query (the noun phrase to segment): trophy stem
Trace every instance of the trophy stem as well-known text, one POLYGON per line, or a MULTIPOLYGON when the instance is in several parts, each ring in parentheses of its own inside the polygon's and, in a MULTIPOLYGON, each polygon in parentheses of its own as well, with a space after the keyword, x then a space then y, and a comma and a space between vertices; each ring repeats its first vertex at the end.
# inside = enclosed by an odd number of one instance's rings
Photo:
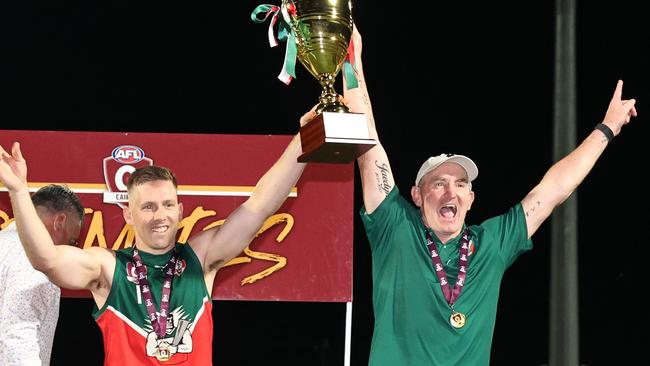
POLYGON ((349 112, 349 108, 339 101, 339 97, 334 88, 335 78, 333 74, 329 73, 324 73, 318 76, 319 81, 323 89, 319 99, 319 104, 316 110, 317 115, 323 112, 332 112, 345 113, 349 112))

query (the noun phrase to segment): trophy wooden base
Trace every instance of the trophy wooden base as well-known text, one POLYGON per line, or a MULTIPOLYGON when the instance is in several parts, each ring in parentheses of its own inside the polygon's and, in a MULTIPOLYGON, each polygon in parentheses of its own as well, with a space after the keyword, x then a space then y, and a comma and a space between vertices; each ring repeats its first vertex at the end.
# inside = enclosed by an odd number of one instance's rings
POLYGON ((358 157, 378 143, 369 137, 367 120, 364 114, 352 113, 324 112, 300 128, 301 141, 303 154, 298 158, 298 162, 341 163, 351 163, 358 157))

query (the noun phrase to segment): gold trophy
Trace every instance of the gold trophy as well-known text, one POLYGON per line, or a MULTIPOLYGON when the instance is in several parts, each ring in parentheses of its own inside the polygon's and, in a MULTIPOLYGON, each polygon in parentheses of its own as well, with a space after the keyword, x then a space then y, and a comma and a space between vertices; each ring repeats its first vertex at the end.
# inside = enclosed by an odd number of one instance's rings
POLYGON ((316 111, 318 116, 302 127, 300 131, 303 154, 297 160, 302 162, 349 163, 374 146, 377 142, 369 137, 367 120, 364 114, 349 112, 347 107, 339 101, 339 96, 334 89, 335 77, 341 69, 346 57, 353 28, 351 10, 352 5, 351 0, 282 0, 282 13, 294 32, 297 49, 297 57, 303 65, 321 84, 322 90, 316 111))

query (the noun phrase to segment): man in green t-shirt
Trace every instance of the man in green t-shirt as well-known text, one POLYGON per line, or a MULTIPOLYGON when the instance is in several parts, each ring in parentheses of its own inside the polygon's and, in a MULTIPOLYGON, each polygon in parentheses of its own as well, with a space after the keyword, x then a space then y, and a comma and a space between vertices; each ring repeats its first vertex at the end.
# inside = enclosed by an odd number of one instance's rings
MULTIPOLYGON (((364 207, 361 212, 372 254, 373 300, 375 325, 369 362, 370 366, 445 365, 488 365, 495 322, 500 283, 504 272, 520 254, 532 248, 531 237, 556 206, 562 203, 585 178, 609 142, 636 113, 634 99, 622 100, 622 81, 619 81, 603 120, 575 150, 551 167, 537 186, 520 202, 503 214, 487 220, 479 225, 466 226, 465 217, 475 198, 471 183, 478 175, 478 168, 470 158, 461 155, 443 154, 429 158, 422 164, 410 193, 416 208, 403 198, 395 184, 387 155, 382 145, 378 144, 358 159, 363 189, 364 207)), ((372 137, 378 139, 361 63, 362 39, 355 28, 353 35, 358 88, 345 91, 345 98, 352 112, 364 113, 368 118, 372 137)))

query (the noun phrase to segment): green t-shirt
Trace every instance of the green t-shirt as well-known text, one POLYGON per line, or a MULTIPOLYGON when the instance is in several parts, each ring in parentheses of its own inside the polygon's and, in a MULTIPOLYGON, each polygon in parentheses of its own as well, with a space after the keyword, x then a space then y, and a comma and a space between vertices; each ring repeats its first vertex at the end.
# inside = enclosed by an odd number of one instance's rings
MULTIPOLYGON (((396 186, 373 213, 369 214, 362 209, 361 214, 372 251, 373 303, 375 323, 369 366, 398 366, 489 365, 490 353, 497 308, 500 283, 504 272, 520 254, 532 248, 532 243, 527 237, 527 228, 522 206, 518 204, 502 215, 490 219, 477 226, 470 226, 471 240, 470 244, 469 267, 464 287, 454 306, 455 310, 466 314, 466 325, 458 330, 450 325, 451 309, 444 297, 433 267, 431 257, 426 245, 426 230, 419 210, 403 198, 396 186)), ((459 245, 460 235, 444 244, 432 233, 452 289, 458 273, 459 245)))

